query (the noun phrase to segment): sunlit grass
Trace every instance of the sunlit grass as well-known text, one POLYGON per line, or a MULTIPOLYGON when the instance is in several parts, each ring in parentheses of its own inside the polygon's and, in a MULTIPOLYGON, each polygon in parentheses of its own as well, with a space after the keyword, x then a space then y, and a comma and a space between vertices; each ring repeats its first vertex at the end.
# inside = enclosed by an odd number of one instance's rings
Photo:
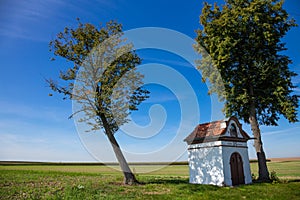
POLYGON ((205 185, 194 185, 188 183, 188 178, 177 176, 166 176, 154 175, 150 176, 146 175, 139 175, 139 179, 142 183, 141 185, 129 186, 122 185, 122 177, 120 174, 116 175, 105 175, 93 173, 84 174, 71 172, 37 171, 26 170, 2 170, 0 176, 0 195, 1 199, 201 199, 229 199, 297 199, 300 194, 299 190, 300 182, 281 183, 273 184, 260 184, 246 185, 234 188, 205 185))
MULTIPOLYGON (((65 165, 11 165, 13 166, 0 165, 0 170, 25 170, 42 171, 46 171, 69 172, 87 173, 114 174, 119 174, 121 173, 118 166, 107 166, 103 165, 99 166, 79 165, 73 165, 69 166, 65 165)), ((131 168, 134 173, 138 174, 159 175, 171 175, 188 176, 189 170, 187 165, 172 165, 168 166, 166 165, 132 165, 131 168)))
MULTIPOLYGON (((278 177, 282 179, 300 179, 300 160, 296 161, 291 161, 273 162, 268 162, 267 164, 270 172, 275 171, 278 177)), ((257 163, 251 163, 251 170, 257 177, 258 171, 258 167, 257 163)))
MULTIPOLYGON (((70 172, 85 173, 107 174, 116 175, 121 173, 118 166, 111 166, 99 165, 101 166, 93 165, 69 165, 71 166, 65 165, 14 165, 10 166, 4 165, 0 166, 0 170, 22 170, 45 171, 70 172)), ((131 168, 135 174, 159 175, 187 176, 189 176, 189 170, 187 165, 132 165, 131 168)), ((288 177, 292 177, 300 179, 300 161, 284 161, 282 162, 268 162, 268 167, 270 172, 275 171, 279 177, 283 178, 288 177)), ((251 172, 257 176, 257 163, 251 163, 251 172)))
MULTIPOLYGON (((269 162, 268 164, 270 171, 275 170, 280 178, 290 178, 281 183, 270 183, 246 185, 237 187, 221 187, 206 185, 194 185, 188 183, 188 165, 173 165, 154 171, 150 171, 157 166, 158 165, 135 165, 130 167, 136 172, 138 180, 143 184, 132 186, 126 186, 122 184, 123 180, 122 173, 107 166, 88 166, 80 165, 76 166, 56 165, 28 165, 0 166, 0 199, 298 199, 300 195, 300 184, 299 180, 300 166, 300 161, 294 161, 290 162, 269 162), (144 174, 145 170, 152 172, 144 174)), ((257 169, 257 163, 251 163, 252 173, 257 169)))

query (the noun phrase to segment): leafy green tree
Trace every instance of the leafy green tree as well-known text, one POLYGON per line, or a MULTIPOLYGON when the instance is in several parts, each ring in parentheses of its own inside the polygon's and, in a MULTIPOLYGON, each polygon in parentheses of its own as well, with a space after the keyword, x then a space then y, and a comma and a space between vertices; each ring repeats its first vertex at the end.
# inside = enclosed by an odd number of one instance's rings
POLYGON ((124 175, 124 184, 131 184, 138 183, 127 162, 114 135, 118 131, 119 127, 128 121, 128 116, 132 110, 138 110, 137 106, 148 97, 149 92, 142 87, 142 81, 143 75, 136 71, 136 67, 141 61, 137 54, 132 49, 132 45, 126 42, 122 37, 122 26, 116 22, 112 21, 108 22, 105 26, 98 28, 91 24, 82 24, 78 19, 78 27, 74 29, 66 27, 63 32, 58 33, 56 38, 50 42, 50 49, 56 57, 61 57, 72 63, 73 67, 67 67, 67 70, 61 72, 59 77, 60 79, 59 83, 52 80, 48 80, 50 86, 53 91, 63 94, 65 99, 67 98, 74 101, 76 109, 71 117, 75 115, 80 116, 78 121, 88 124, 90 129, 86 131, 91 131, 102 129, 108 138, 124 175))
POLYGON ((213 6, 205 2, 200 19, 200 23, 202 26, 202 30, 197 30, 197 43, 196 48, 198 52, 203 54, 203 59, 199 64, 199 68, 202 72, 204 80, 209 80, 214 83, 210 89, 225 101, 225 106, 224 110, 227 116, 233 115, 250 124, 255 139, 254 144, 257 154, 259 170, 259 180, 264 181, 269 180, 269 174, 266 163, 266 157, 263 149, 263 145, 259 125, 277 125, 280 116, 284 116, 289 122, 297 122, 298 96, 292 94, 295 87, 291 80, 296 74, 287 67, 291 62, 288 56, 284 55, 281 51, 286 50, 285 44, 281 42, 281 38, 285 35, 290 28, 296 26, 295 21, 289 18, 288 13, 283 8, 283 1, 273 0, 227 0, 221 7, 216 4, 213 6), (215 81, 217 75, 216 71, 212 71, 208 66, 212 64, 215 65, 222 77, 222 81, 215 81), (208 55, 211 56, 212 63, 206 62, 208 55), (224 90, 219 90, 221 84, 224 84, 224 90), (202 53, 205 51, 209 54, 202 53))

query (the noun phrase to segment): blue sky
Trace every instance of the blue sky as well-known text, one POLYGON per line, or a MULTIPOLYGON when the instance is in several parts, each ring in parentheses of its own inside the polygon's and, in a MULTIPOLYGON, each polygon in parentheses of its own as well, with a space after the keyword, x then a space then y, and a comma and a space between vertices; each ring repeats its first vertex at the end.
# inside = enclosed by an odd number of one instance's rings
MULTIPOLYGON (((105 138, 101 138, 101 133, 86 135, 78 133, 74 121, 68 119, 72 112, 72 102, 63 100, 61 95, 47 96, 51 92, 45 81, 46 78, 56 78, 59 72, 66 64, 62 61, 50 62, 52 56, 48 46, 50 40, 66 26, 76 26, 76 18, 79 17, 83 23, 88 22, 96 25, 114 19, 123 24, 124 31, 142 27, 158 27, 170 29, 181 33, 191 38, 195 38, 195 30, 199 28, 199 15, 204 1, 150 1, 100 0, 96 1, 30 0, 19 1, 15 0, 2 0, 0 4, 0 64, 1 68, 0 79, 0 160, 70 161, 95 161, 95 157, 103 161, 109 161, 114 160, 114 156, 105 138)), ((140 110, 132 115, 134 122, 141 126, 151 126, 151 114, 155 116, 160 115, 165 122, 164 127, 155 135, 146 139, 140 139, 136 140, 126 134, 118 133, 117 137, 126 152, 129 160, 136 161, 136 157, 131 157, 130 152, 147 154, 154 151, 158 152, 159 156, 154 153, 151 159, 160 161, 187 160, 186 152, 174 153, 178 147, 186 149, 186 144, 182 141, 193 129, 196 124, 224 117, 220 113, 220 104, 212 111, 212 98, 207 95, 207 86, 201 82, 199 72, 183 58, 166 51, 148 49, 139 51, 139 55, 144 59, 144 63, 155 63, 167 66, 181 73, 196 94, 199 104, 198 108, 200 117, 197 123, 193 120, 197 119, 192 111, 187 118, 182 119, 178 101, 188 102, 191 96, 183 91, 177 96, 168 88, 154 84, 148 84, 151 93, 151 98, 142 104, 140 110), (180 120, 183 126, 182 138, 175 139, 180 120), (165 148, 170 143, 169 148, 165 148)), ((278 128, 261 126, 266 153, 268 157, 291 157, 300 156, 300 149, 297 145, 300 141, 300 123, 289 124, 286 120, 280 119, 278 128)), ((294 61, 289 67, 300 75, 299 42, 300 28, 296 27, 291 30, 283 40, 288 49, 285 53, 294 61)), ((300 1, 286 0, 285 7, 293 18, 300 24, 300 1)), ((251 140, 248 144, 250 157, 255 159, 255 152, 251 140)), ((299 75, 293 79, 295 85, 300 85, 299 75)), ((245 130, 251 135, 250 127, 244 123, 245 130)), ((300 89, 296 88, 295 93, 300 94, 300 89)), ((161 121, 152 119, 153 124, 161 121)))

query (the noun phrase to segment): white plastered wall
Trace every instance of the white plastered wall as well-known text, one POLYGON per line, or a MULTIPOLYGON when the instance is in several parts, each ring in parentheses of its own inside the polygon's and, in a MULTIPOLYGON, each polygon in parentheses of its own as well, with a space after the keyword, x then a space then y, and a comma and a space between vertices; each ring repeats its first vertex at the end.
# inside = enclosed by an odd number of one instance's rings
POLYGON ((230 158, 232 153, 237 152, 241 155, 243 161, 243 165, 245 180, 245 184, 248 184, 252 182, 250 166, 247 145, 247 143, 243 142, 234 142, 220 141, 211 142, 198 144, 189 145, 188 156, 190 175, 189 182, 195 184, 209 184, 221 186, 232 186, 231 176, 230 163, 230 158))
POLYGON ((189 145, 188 158, 190 174, 190 183, 199 184, 210 184, 214 185, 223 186, 224 176, 223 170, 222 151, 222 147, 217 145, 222 141, 215 141, 217 142, 212 142, 199 144, 189 145))

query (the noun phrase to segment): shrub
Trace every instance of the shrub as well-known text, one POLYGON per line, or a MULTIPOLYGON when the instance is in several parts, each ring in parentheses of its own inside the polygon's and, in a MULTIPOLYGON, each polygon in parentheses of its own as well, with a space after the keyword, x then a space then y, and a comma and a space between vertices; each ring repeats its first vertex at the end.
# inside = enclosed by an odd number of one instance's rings
POLYGON ((280 180, 277 175, 277 173, 273 170, 270 175, 270 178, 273 184, 274 183, 280 182, 280 180))

